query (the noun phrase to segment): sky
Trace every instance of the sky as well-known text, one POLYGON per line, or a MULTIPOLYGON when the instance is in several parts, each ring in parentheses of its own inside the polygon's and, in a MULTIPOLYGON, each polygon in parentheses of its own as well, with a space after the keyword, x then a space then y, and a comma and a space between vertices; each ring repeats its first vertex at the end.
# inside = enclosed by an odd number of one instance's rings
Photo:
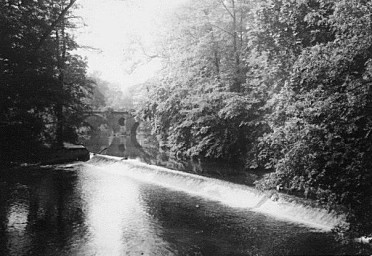
POLYGON ((156 59, 138 68, 133 74, 125 73, 128 68, 128 63, 125 59, 124 53, 130 43, 133 37, 139 38, 147 45, 155 44, 156 31, 160 28, 165 16, 169 14, 179 5, 186 0, 79 0, 78 3, 80 7, 76 12, 77 15, 82 17, 86 26, 78 30, 75 34, 76 41, 82 46, 87 46, 96 48, 100 50, 79 49, 77 53, 87 58, 88 62, 88 73, 101 73, 101 78, 115 84, 119 87, 123 89, 135 84, 143 82, 152 77, 160 68, 160 60, 156 59))

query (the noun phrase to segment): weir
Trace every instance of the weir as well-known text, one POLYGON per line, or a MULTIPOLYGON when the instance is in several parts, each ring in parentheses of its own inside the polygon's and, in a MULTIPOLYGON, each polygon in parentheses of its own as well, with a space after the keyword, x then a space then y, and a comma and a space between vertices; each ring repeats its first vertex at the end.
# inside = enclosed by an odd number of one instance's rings
POLYGON ((330 212, 324 209, 310 206, 294 200, 288 200, 288 197, 280 197, 272 198, 272 193, 265 193, 254 188, 216 179, 173 170, 157 166, 149 165, 136 160, 124 160, 123 158, 103 155, 94 155, 89 161, 84 164, 98 169, 103 172, 107 172, 111 174, 122 175, 147 183, 151 183, 171 189, 184 192, 222 203, 231 207, 244 208, 248 210, 270 215, 276 218, 303 224, 309 227, 328 232, 338 225, 345 222, 345 216, 337 214, 336 212, 330 212))

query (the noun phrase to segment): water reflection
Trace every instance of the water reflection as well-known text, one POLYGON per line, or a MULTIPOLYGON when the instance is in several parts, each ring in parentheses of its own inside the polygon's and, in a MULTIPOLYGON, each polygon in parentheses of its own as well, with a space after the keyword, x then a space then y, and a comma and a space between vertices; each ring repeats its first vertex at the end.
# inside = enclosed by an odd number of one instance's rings
MULTIPOLYGON (((212 200, 217 192, 225 195, 225 190, 215 190, 216 186, 199 180, 188 180, 181 175, 175 184, 175 177, 162 176, 155 171, 156 167, 146 167, 154 171, 147 175, 153 179, 135 179, 140 175, 144 176, 143 163, 131 168, 127 160, 118 165, 101 164, 92 161, 85 163, 44 167, 32 167, 7 170, 0 168, 0 255, 160 255, 287 255, 352 254, 356 252, 336 243, 330 234, 324 233, 296 224, 275 219, 266 215, 244 209, 232 208, 212 200), (171 181, 174 186, 188 185, 193 190, 197 190, 193 183, 198 184, 213 195, 208 201, 203 193, 195 194, 182 192, 159 186, 162 182, 155 184, 154 180, 171 181)), ((103 151, 107 154, 121 157, 138 158, 147 163, 204 174, 210 169, 229 172, 229 166, 219 166, 197 162, 185 162, 172 160, 144 137, 117 136, 109 131, 94 135, 83 143, 93 152, 103 151)))
MULTIPOLYGON (((6 229, 8 240, 8 249, 10 254, 15 255, 22 255, 26 253, 28 248, 31 244, 31 240, 26 231, 28 214, 29 212, 29 206, 26 201, 20 200, 14 200, 9 206, 7 214, 7 222, 6 229)), ((22 194, 22 189, 20 191, 22 194)))
POLYGON ((148 163, 154 157, 147 153, 138 142, 136 136, 129 136, 117 134, 112 131, 108 130, 104 130, 102 131, 97 131, 85 136, 80 138, 80 143, 82 143, 90 152, 104 154, 114 156, 129 158, 139 158, 148 163))
POLYGON ((170 198, 168 189, 149 187, 143 193, 144 203, 150 214, 161 226, 166 231, 161 234, 162 238, 170 244, 172 251, 181 251, 183 255, 296 255, 301 254, 316 255, 332 252, 331 237, 326 234, 317 232, 296 224, 280 221, 271 217, 241 209, 232 208, 196 197, 186 197, 184 193, 173 191, 170 198))
POLYGON ((353 252, 340 249, 329 234, 321 233, 297 224, 277 220, 271 217, 244 209, 232 208, 200 196, 193 196, 189 194, 130 178, 125 174, 134 170, 127 165, 101 165, 89 162, 84 164, 13 170, 0 170, 0 255, 157 255, 281 255, 306 254, 310 255, 348 253, 353 252))
POLYGON ((80 142, 87 147, 90 152, 132 159, 139 159, 148 164, 166 167, 170 169, 183 171, 211 177, 216 177, 242 184, 253 185, 254 181, 264 173, 248 173, 243 170, 241 166, 237 164, 216 162, 201 161, 200 159, 183 160, 170 157, 169 153, 160 149, 155 137, 154 137, 142 132, 134 136, 128 136, 116 134, 110 129, 104 128, 106 129, 91 132, 89 135, 81 138, 80 142))
POLYGON ((84 254, 93 255, 152 255, 152 253, 159 252, 155 255, 165 255, 167 244, 158 237, 154 236, 157 225, 147 214, 146 210, 143 206, 140 194, 140 184, 103 168, 91 167, 88 169, 84 168, 80 174, 78 185, 81 191, 83 199, 86 203, 84 207, 87 213, 87 217, 85 223, 89 228, 89 240, 84 249, 80 249, 84 254))
POLYGON ((41 254, 48 255, 52 255, 56 249, 64 247, 70 238, 73 232, 76 232, 76 223, 81 223, 84 217, 81 213, 79 196, 74 188, 75 174, 70 172, 59 173, 49 169, 39 169, 35 170, 20 169, 18 170, 1 170, 1 176, 0 189, 4 196, 0 197, 0 214, 6 214, 5 220, 3 215, 0 217, 6 224, 4 228, 4 237, 1 255, 24 255, 31 252, 36 251, 41 254))

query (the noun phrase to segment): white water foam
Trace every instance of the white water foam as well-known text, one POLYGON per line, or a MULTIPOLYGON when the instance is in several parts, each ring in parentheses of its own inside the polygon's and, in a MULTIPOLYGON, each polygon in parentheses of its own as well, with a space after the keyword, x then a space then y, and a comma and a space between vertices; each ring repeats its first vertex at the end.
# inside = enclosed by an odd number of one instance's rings
POLYGON ((232 207, 246 208, 252 211, 268 214, 277 218, 303 224, 324 231, 329 231, 337 225, 345 222, 345 217, 334 212, 328 212, 327 210, 313 207, 296 202, 290 202, 280 197, 275 201, 271 199, 271 195, 247 186, 235 184, 229 182, 188 173, 176 171, 161 167, 146 164, 136 160, 123 160, 117 157, 96 155, 86 164, 94 166, 108 172, 127 176, 144 182, 151 183, 196 195, 212 200, 217 201, 232 207))

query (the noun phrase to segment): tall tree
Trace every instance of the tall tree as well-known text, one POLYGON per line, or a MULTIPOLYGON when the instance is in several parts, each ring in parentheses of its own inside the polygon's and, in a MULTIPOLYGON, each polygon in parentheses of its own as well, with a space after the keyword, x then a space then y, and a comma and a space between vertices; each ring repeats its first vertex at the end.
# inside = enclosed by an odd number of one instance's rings
POLYGON ((54 143, 56 139, 56 115, 54 111, 56 103, 64 98, 66 105, 80 107, 84 105, 82 101, 88 92, 88 82, 85 77, 86 68, 82 59, 77 56, 71 55, 70 51, 77 46, 67 31, 61 39, 61 28, 67 24, 68 14, 74 1, 20 1, 2 0, 0 4, 1 11, 0 16, 1 23, 0 28, 0 87, 1 99, 0 103, 1 131, 1 147, 3 160, 18 155, 11 152, 32 151, 32 146, 54 143), (63 51, 65 64, 63 67, 70 78, 63 78, 65 87, 60 87, 61 81, 59 76, 62 67, 59 63, 63 51), (60 97, 64 95, 70 95, 70 98, 60 97), (24 145, 30 145, 29 149, 24 145), (57 40, 57 30, 59 39, 57 40))
POLYGON ((253 97, 254 90, 251 84, 246 81, 246 75, 248 68, 247 51, 249 24, 251 20, 250 13, 253 7, 252 1, 224 1, 210 0, 201 2, 193 1, 179 10, 170 22, 171 26, 168 31, 162 52, 165 68, 159 80, 159 84, 152 89, 152 96, 145 111, 147 115, 153 117, 155 131, 159 133, 173 152, 182 152, 186 155, 225 159, 243 159, 257 136, 255 132, 262 125, 256 125, 256 119, 260 114, 258 110, 260 101, 253 97))

